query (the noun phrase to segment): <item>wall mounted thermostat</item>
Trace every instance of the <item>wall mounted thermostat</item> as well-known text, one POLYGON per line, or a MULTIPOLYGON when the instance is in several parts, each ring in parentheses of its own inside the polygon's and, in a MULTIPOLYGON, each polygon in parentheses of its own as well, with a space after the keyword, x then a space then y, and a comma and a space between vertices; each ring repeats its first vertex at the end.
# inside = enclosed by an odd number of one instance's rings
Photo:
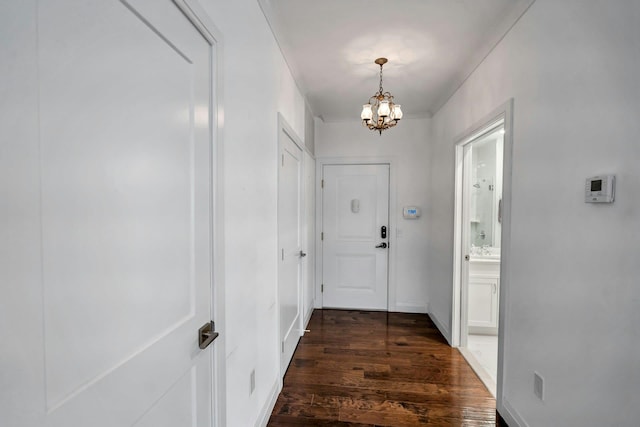
POLYGON ((615 193, 615 175, 602 175, 589 178, 586 179, 585 192, 585 203, 611 203, 614 201, 615 193))
POLYGON ((420 208, 419 208, 415 206, 408 206, 403 208, 403 217, 406 219, 417 219, 421 214, 420 208))

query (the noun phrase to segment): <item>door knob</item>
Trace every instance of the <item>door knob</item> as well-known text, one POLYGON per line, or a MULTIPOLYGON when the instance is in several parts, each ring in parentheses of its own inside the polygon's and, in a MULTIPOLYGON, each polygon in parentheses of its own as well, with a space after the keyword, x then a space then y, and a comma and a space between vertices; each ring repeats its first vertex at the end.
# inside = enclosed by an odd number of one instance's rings
POLYGON ((470 256, 467 254, 468 255, 464 255, 466 256, 464 257, 466 261, 469 261, 470 260, 470 256))
POLYGON ((301 250, 299 254, 300 257, 303 258, 301 257, 305 257, 308 255, 301 250))
POLYGON ((199 329, 198 334, 199 349, 204 349, 210 345, 220 334, 214 331, 215 327, 214 323, 215 322, 211 321, 206 323, 199 329))
POLYGON ((376 248, 387 248, 387 246, 388 246, 386 242, 383 242, 378 245, 374 247, 376 248))

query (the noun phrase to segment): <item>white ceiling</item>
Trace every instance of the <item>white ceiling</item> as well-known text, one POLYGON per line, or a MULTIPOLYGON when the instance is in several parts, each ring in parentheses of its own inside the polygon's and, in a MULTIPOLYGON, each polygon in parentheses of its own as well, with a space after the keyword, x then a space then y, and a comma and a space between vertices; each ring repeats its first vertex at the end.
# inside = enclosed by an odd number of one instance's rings
POLYGON ((429 116, 437 111, 506 33, 534 0, 258 0, 272 28, 287 62, 302 92, 307 98, 313 114, 327 121, 358 119, 363 104, 377 91, 379 82, 379 67, 373 61, 379 57, 387 57, 389 62, 384 68, 384 89, 392 93, 397 103, 401 104, 406 117, 429 116))

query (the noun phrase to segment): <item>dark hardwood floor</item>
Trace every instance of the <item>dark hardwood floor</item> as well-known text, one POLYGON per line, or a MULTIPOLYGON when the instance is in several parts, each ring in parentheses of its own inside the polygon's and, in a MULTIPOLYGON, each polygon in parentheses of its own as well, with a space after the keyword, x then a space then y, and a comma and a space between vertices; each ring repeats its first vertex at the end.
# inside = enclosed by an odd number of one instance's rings
POLYGON ((284 379, 284 386, 271 415, 268 426, 390 426, 397 427, 426 425, 431 426, 495 426, 496 418, 495 401, 459 352, 448 345, 427 315, 375 312, 328 310, 315 310, 309 325, 310 330, 300 341, 284 379))

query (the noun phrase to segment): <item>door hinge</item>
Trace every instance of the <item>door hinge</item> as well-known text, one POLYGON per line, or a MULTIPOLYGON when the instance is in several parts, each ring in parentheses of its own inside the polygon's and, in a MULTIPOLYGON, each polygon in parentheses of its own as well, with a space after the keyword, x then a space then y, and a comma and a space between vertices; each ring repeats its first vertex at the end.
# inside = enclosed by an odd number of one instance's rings
POLYGON ((324 238, 324 234, 325 233, 321 232, 321 239, 323 242, 324 238))
POLYGON ((284 353, 285 345, 284 341, 282 341, 281 344, 281 352, 284 353))
POLYGON ((324 179, 322 179, 321 182, 321 187, 323 190, 324 186, 324 179))
POLYGON ((284 260, 284 250, 282 247, 281 252, 281 259, 284 260))
POLYGON ((321 284, 321 293, 325 292, 324 291, 324 284, 321 284))
POLYGON ((282 154, 282 166, 284 166, 284 154, 282 154))

